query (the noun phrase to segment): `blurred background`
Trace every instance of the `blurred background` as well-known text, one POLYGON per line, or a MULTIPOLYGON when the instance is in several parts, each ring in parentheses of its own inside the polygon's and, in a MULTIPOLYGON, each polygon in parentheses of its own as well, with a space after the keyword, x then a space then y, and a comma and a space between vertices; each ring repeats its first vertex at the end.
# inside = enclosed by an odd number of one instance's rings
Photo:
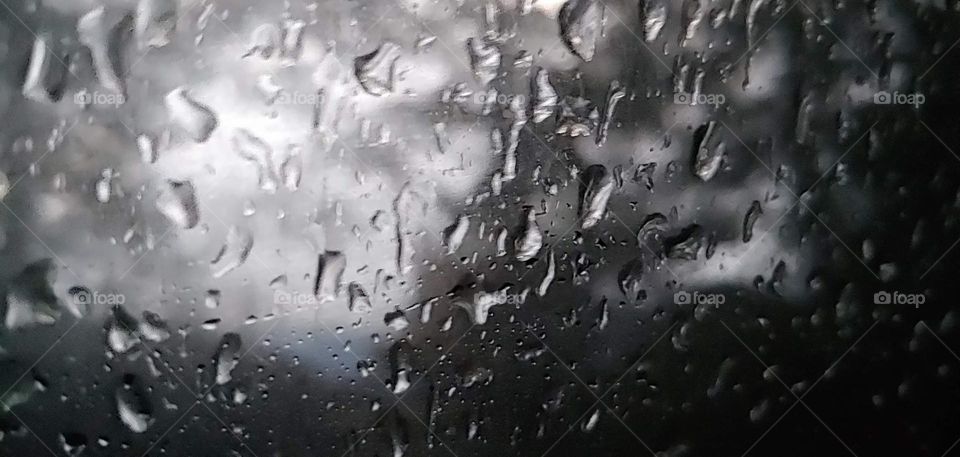
POLYGON ((0 455, 489 456, 624 455, 960 455, 960 339, 956 306, 960 202, 960 139, 955 129, 960 5, 958 1, 694 0, 319 0, 4 0, 0 2, 0 276, 0 455))

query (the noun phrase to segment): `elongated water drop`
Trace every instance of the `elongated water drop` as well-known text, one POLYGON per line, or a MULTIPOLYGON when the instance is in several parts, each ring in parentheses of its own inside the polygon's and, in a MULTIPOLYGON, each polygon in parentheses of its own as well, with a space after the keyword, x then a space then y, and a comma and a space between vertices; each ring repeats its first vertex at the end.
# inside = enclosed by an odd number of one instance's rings
POLYGON ((290 66, 295 64, 300 58, 303 47, 303 32, 307 22, 301 20, 287 19, 283 24, 280 53, 281 60, 285 66, 290 66))
POLYGON ((584 171, 581 186, 580 213, 582 229, 588 229, 600 222, 605 214, 608 201, 614 189, 614 181, 605 166, 597 164, 590 166, 584 171))
POLYGON ((137 146, 142 160, 146 163, 152 164, 158 160, 159 156, 156 139, 152 136, 145 134, 140 134, 136 140, 137 146))
POLYGON ((516 259, 522 262, 532 259, 539 251, 542 245, 543 236, 536 221, 536 213, 532 207, 527 207, 524 211, 524 219, 520 234, 514 243, 515 253, 516 259))
POLYGON ((760 202, 755 200, 753 201, 744 218, 742 234, 742 241, 745 243, 750 242, 753 236, 753 228, 757 220, 762 213, 760 202))
POLYGON ((227 333, 220 340, 216 354, 214 358, 215 362, 215 384, 222 385, 232 381, 232 371, 239 362, 240 350, 242 346, 242 341, 240 335, 233 333, 227 333))
POLYGON ((88 12, 79 19, 77 29, 79 42, 89 48, 93 62, 94 71, 101 86, 115 94, 124 94, 124 86, 115 64, 111 57, 112 41, 116 29, 127 16, 117 10, 107 10, 103 5, 88 12))
POLYGON ((560 10, 559 19, 561 36, 564 42, 573 53, 585 61, 591 61, 595 54, 598 41, 602 33, 604 9, 604 4, 597 0, 568 0, 560 10))
POLYGON ((703 137, 698 146, 694 166, 694 173, 704 182, 708 181, 716 175, 720 168, 725 150, 725 145, 720 135, 717 131, 717 125, 715 121, 710 121, 707 126, 703 137))
POLYGON ((641 21, 643 30, 643 34, 645 41, 650 42, 654 41, 659 37, 667 19, 668 4, 666 0, 642 0, 640 9, 641 21))
POLYGON ((63 79, 66 73, 62 65, 56 61, 57 57, 53 50, 56 44, 50 35, 42 33, 35 38, 27 69, 26 76, 21 91, 25 98, 38 102, 51 102, 62 87, 63 79))
POLYGON ((537 71, 533 84, 533 91, 535 98, 535 104, 533 110, 533 123, 539 123, 554 115, 558 101, 558 94, 549 79, 549 73, 542 68, 537 71))
POLYGON ((685 0, 682 6, 681 23, 681 33, 680 42, 681 46, 685 45, 687 41, 693 38, 705 15, 706 9, 700 0, 685 0))
POLYGON ((96 184, 96 194, 97 200, 101 203, 109 203, 112 190, 112 181, 114 177, 114 170, 110 168, 106 168, 101 171, 101 177, 96 184))
POLYGON ((333 251, 326 251, 323 255, 319 256, 314 292, 320 303, 334 300, 337 298, 340 288, 343 274, 346 267, 346 258, 341 252, 333 251))
POLYGON ((445 230, 444 244, 446 245, 447 249, 446 253, 449 255, 455 253, 460 248, 469 229, 469 218, 465 215, 460 215, 457 219, 456 223, 445 230))
POLYGON ((252 234, 246 230, 233 225, 228 231, 225 243, 221 248, 218 254, 211 263, 212 274, 214 278, 219 278, 225 275, 231 271, 243 265, 252 249, 254 240, 252 234))
POLYGON ((132 375, 128 375, 124 381, 123 385, 116 390, 115 395, 115 399, 117 407, 117 413, 122 423, 131 431, 135 433, 142 433, 146 431, 154 421, 151 415, 149 408, 148 398, 145 392, 136 379, 132 375))
POLYGON ((413 230, 413 221, 418 220, 425 215, 428 207, 428 201, 410 183, 406 183, 399 193, 393 204, 394 215, 396 220, 397 252, 397 269, 399 274, 404 275, 412 268, 412 257, 415 251, 413 245, 414 241, 413 230))
POLYGON ((489 84, 498 76, 501 59, 501 55, 499 50, 494 43, 488 40, 480 38, 470 38, 467 42, 467 46, 469 53, 471 68, 475 76, 480 83, 485 86, 489 84))
POLYGON ((546 295, 550 286, 555 278, 556 264, 554 251, 550 249, 547 255, 547 269, 537 289, 537 295, 542 297, 546 295))
POLYGON ((615 111, 616 107, 620 100, 626 96, 625 90, 618 81, 612 81, 609 87, 606 101, 606 105, 601 118, 595 142, 598 147, 603 146, 607 138, 609 127, 615 111))
POLYGON ((286 189, 291 192, 297 191, 299 188, 303 170, 303 161, 301 157, 301 151, 299 147, 293 146, 288 149, 288 151, 280 166, 280 177, 286 189))

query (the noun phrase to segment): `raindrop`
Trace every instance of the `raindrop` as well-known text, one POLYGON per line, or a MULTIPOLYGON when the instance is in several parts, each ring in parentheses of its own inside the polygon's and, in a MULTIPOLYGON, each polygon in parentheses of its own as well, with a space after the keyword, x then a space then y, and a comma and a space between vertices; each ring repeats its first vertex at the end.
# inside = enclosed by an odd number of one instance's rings
POLYGON ((112 46, 116 28, 126 19, 126 15, 118 11, 112 10, 108 11, 103 5, 88 12, 79 19, 77 26, 78 40, 89 49, 92 57, 94 70, 99 84, 107 90, 115 94, 124 94, 124 86, 114 62, 111 58, 112 46))
POLYGON ((248 231, 235 226, 231 226, 227 233, 226 240, 217 255, 211 263, 212 274, 214 278, 219 278, 239 267, 245 262, 252 249, 254 240, 252 234, 248 231))
POLYGON ((118 415, 122 423, 131 431, 135 433, 144 433, 154 421, 151 415, 148 399, 146 393, 135 378, 131 375, 127 375, 122 386, 118 388, 115 394, 118 415))
POLYGON ((746 243, 750 242, 753 236, 753 232, 754 224, 762 213, 760 202, 755 200, 752 203, 743 220, 742 241, 746 243))
POLYGON ((543 237, 539 227, 536 221, 536 213, 532 207, 526 207, 524 210, 524 223, 519 236, 514 242, 515 256, 518 261, 525 262, 533 258, 541 249, 543 237))
POLYGON ((254 29, 251 35, 250 42, 247 52, 242 56, 245 58, 254 55, 258 55, 263 59, 270 59, 280 45, 280 32, 276 26, 272 24, 263 24, 254 29))
POLYGON ((668 2, 665 0, 641 0, 640 12, 644 38, 648 42, 655 41, 659 36, 667 20, 668 8, 668 2))
POLYGON ((341 252, 333 251, 325 251, 325 253, 319 256, 317 274, 315 284, 314 293, 321 303, 334 300, 337 298, 341 285, 342 278, 346 265, 346 258, 341 252))
POLYGON ((162 189, 156 201, 156 206, 161 213, 177 226, 184 229, 189 229, 195 227, 199 221, 199 210, 195 193, 192 183, 188 181, 178 181, 168 180, 162 189))
POLYGON ((591 61, 594 57, 598 41, 602 33, 604 10, 604 4, 597 0, 568 0, 560 10, 559 19, 561 36, 564 42, 571 51, 585 61, 591 61))
POLYGON ((383 42, 373 53, 357 57, 354 62, 355 72, 357 79, 365 91, 371 95, 382 96, 392 92, 394 88, 396 62, 402 52, 400 46, 391 42, 383 42))
POLYGON ((194 142, 201 143, 209 139, 218 124, 217 117, 211 109, 193 99, 183 87, 178 87, 165 96, 165 105, 171 121, 186 133, 194 142))
POLYGON ((601 221, 606 211, 608 201, 614 189, 614 180, 604 165, 595 164, 587 168, 584 172, 585 180, 581 181, 580 200, 580 206, 581 228, 585 230, 593 227, 601 221))
POLYGON ((258 182, 261 189, 269 193, 275 192, 279 186, 277 177, 275 171, 273 157, 273 150, 266 142, 246 129, 238 129, 235 134, 232 141, 235 152, 243 159, 254 164, 257 170, 258 176, 258 182))
POLYGON ((140 49, 145 49, 149 47, 162 47, 168 44, 176 27, 177 19, 177 10, 175 0, 140 0, 137 5, 134 28, 134 32, 140 49))
POLYGON ((704 182, 708 181, 716 175, 720 168, 725 149, 725 146, 721 139, 721 135, 716 132, 717 128, 716 122, 710 121, 707 125, 698 147, 694 165, 694 173, 704 182))
POLYGON ((469 53, 471 68, 476 78, 483 86, 487 86, 498 76, 501 59, 500 51, 492 41, 485 39, 471 38, 467 40, 467 46, 469 53))
POLYGON ((215 356, 216 384, 221 385, 228 383, 232 380, 232 371, 239 362, 239 355, 242 345, 242 341, 240 335, 233 333, 226 333, 221 339, 219 343, 217 352, 215 356))
POLYGON ((447 247, 446 252, 449 256, 454 253, 460 248, 469 229, 469 218, 465 215, 460 215, 457 219, 456 223, 447 228, 444 232, 444 243, 447 247))
POLYGON ((349 299, 349 310, 354 313, 363 314, 370 313, 372 310, 372 305, 368 295, 360 284, 356 282, 351 282, 348 287, 349 299))
POLYGON ((535 98, 535 104, 533 110, 533 123, 539 123, 554 115, 558 101, 558 95, 549 78, 549 72, 542 68, 537 71, 533 85, 533 91, 535 98))

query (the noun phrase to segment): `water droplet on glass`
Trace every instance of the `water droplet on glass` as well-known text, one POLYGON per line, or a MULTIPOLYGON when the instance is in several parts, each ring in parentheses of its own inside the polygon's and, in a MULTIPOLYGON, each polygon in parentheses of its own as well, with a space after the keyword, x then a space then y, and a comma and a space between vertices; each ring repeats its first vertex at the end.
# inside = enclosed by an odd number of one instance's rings
POLYGON ((270 59, 279 47, 281 39, 280 32, 276 26, 272 24, 262 24, 255 29, 251 34, 250 42, 247 52, 242 56, 245 58, 253 55, 257 55, 263 59, 270 59))
POLYGON ((217 255, 211 263, 212 274, 214 278, 219 278, 242 265, 246 260, 252 249, 254 240, 252 235, 249 231, 235 226, 231 226, 227 233, 226 240, 224 244, 217 255))
POLYGON ((93 62, 94 71, 101 86, 114 94, 124 94, 124 86, 114 61, 111 57, 113 49, 113 41, 117 35, 115 30, 127 16, 118 10, 108 10, 103 5, 88 12, 80 18, 77 25, 78 41, 89 49, 93 62))
POLYGON ((614 189, 614 181, 605 166, 596 164, 590 166, 584 171, 580 191, 580 206, 581 228, 586 230, 593 227, 601 221, 606 211, 608 201, 614 189))
POLYGON ((235 152, 243 159, 255 165, 258 176, 258 183, 260 188, 268 193, 272 193, 276 191, 279 185, 275 169, 273 154, 273 150, 264 140, 245 129, 240 129, 236 131, 232 141, 235 152))
POLYGON ((456 223, 446 229, 444 235, 444 243, 447 248, 446 253, 449 255, 455 253, 460 248, 469 229, 469 218, 465 215, 460 215, 457 219, 456 223))
POLYGON ((604 4, 597 0, 568 0, 560 10, 559 19, 561 36, 564 42, 571 51, 585 61, 591 61, 594 57, 598 41, 602 33, 604 10, 604 4))
POLYGON ((65 68, 58 62, 53 50, 56 44, 48 34, 40 33, 35 39, 21 92, 27 99, 42 103, 51 102, 58 96, 66 73, 65 68))
POLYGON ((360 284, 355 282, 351 282, 348 287, 349 301, 349 310, 354 313, 361 314, 365 314, 372 311, 372 305, 368 295, 360 284))
POLYGON ((146 134, 137 135, 136 143, 142 160, 146 163, 151 164, 156 162, 159 158, 156 138, 146 134))
POLYGON ((341 285, 342 277, 346 267, 346 258, 341 252, 333 251, 327 251, 319 257, 314 292, 320 303, 335 300, 339 293, 341 285))
POLYGON ((396 62, 401 53, 401 47, 391 42, 384 42, 373 52, 356 58, 354 62, 355 72, 357 79, 365 91, 371 95, 382 96, 392 92, 394 88, 394 84, 396 68, 396 62))
POLYGON ((151 47, 162 47, 168 44, 176 27, 177 19, 177 9, 175 0, 140 0, 137 5, 135 17, 134 30, 138 45, 141 50, 151 47))
POLYGON ((760 202, 755 200, 753 201, 744 218, 742 230, 742 241, 745 243, 750 242, 753 236, 753 228, 756 221, 762 213, 760 202))
POLYGON ((110 199, 112 188, 112 181, 114 177, 114 169, 106 168, 101 171, 101 177, 97 182, 95 186, 97 200, 101 203, 108 203, 110 199))
POLYGON ((161 318, 158 314, 144 310, 142 317, 144 318, 139 322, 138 328, 139 332, 145 339, 154 343, 160 343, 169 339, 171 335, 166 323, 161 318))
POLYGON ((713 178, 719 170, 725 150, 725 146, 719 133, 716 122, 710 121, 707 125, 704 131, 703 136, 698 146, 694 166, 694 172, 699 178, 705 182, 713 178))
POLYGON ((558 95, 549 78, 549 72, 542 68, 537 71, 533 85, 533 92, 535 96, 535 104, 533 110, 533 123, 539 123, 554 115, 558 101, 558 95))
POLYGON ((156 206, 160 212, 164 215, 173 223, 179 227, 185 229, 189 229, 195 227, 199 221, 199 210, 195 193, 192 183, 188 181, 180 181, 168 180, 165 185, 161 188, 161 192, 156 201, 156 206))
POLYGON ((148 399, 147 395, 139 383, 132 375, 127 375, 123 385, 117 389, 115 396, 118 414, 121 421, 129 430, 135 433, 144 433, 154 421, 150 413, 148 399))
POLYGON ((51 286, 56 277, 56 267, 51 259, 43 259, 27 266, 16 276, 10 280, 6 293, 6 313, 4 319, 6 327, 10 330, 14 330, 39 325, 53 325, 59 317, 58 301, 51 286))
POLYGON ((522 262, 525 262, 533 258, 539 251, 542 245, 543 236, 536 221, 536 213, 532 207, 528 207, 524 209, 524 221, 519 235, 514 243, 515 255, 516 259, 522 262))
POLYGON ((214 358, 216 371, 215 380, 216 384, 221 385, 228 383, 232 380, 232 371, 239 362, 240 350, 242 346, 242 341, 240 335, 233 333, 226 333, 221 339, 219 343, 217 352, 214 358))
POLYGON ((478 81, 484 86, 488 85, 498 76, 501 59, 500 51, 493 41, 482 38, 469 38, 467 41, 467 48, 469 52, 470 61, 470 65, 473 72, 478 81))
POLYGON ((555 278, 556 268, 556 263, 554 251, 552 249, 548 251, 547 258, 547 267, 543 277, 537 289, 537 294, 542 297, 546 295, 550 286, 555 278))
POLYGON ((217 117, 210 108, 193 99, 183 87, 179 87, 168 93, 164 99, 166 108, 171 121, 188 135, 194 142, 201 143, 209 139, 218 124, 217 117))
POLYGON ((643 31, 645 41, 650 42, 655 41, 659 36, 667 20, 668 8, 668 2, 665 0, 642 0, 640 10, 641 20, 643 31))

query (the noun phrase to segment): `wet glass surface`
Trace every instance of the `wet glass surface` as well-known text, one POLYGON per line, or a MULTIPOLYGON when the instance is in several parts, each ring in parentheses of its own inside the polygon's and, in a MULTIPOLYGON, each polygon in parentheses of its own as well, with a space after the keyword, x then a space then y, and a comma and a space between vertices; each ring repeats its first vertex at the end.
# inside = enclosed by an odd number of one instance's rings
POLYGON ((319 0, 2 0, 0 4, 0 297, 0 455, 490 456, 951 455, 960 437, 960 339, 956 306, 960 201, 960 139, 955 128, 960 5, 957 1, 668 0, 319 0))

